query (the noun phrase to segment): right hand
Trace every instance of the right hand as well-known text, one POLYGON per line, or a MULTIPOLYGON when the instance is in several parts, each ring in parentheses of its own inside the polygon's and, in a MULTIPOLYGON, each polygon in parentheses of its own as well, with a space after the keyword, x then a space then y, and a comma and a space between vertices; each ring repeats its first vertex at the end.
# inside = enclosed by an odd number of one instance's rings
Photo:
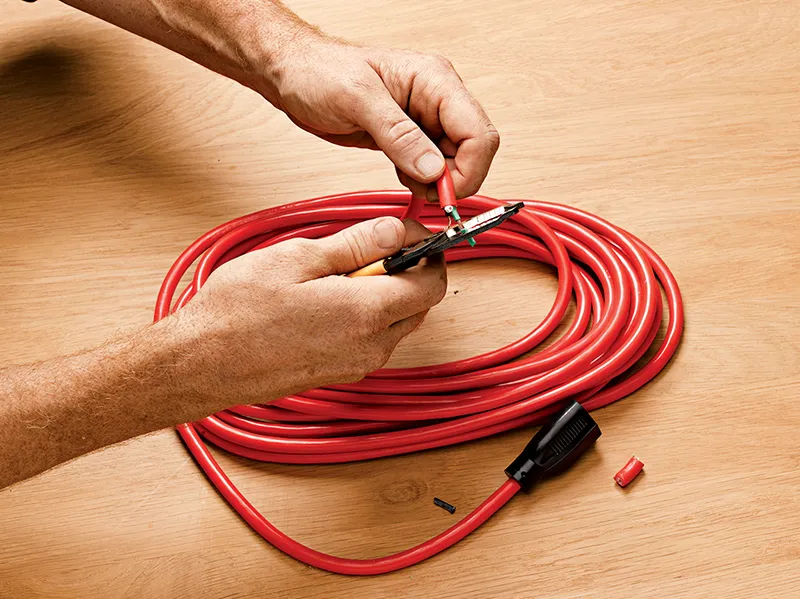
POLYGON ((210 410, 217 411, 235 404, 263 403, 311 388, 340 383, 355 382, 384 365, 401 339, 418 327, 427 311, 445 297, 447 280, 443 257, 435 256, 398 275, 351 278, 340 276, 393 254, 431 234, 421 223, 385 217, 357 224, 327 238, 315 240, 295 239, 242 256, 218 268, 191 302, 175 315, 194 340, 191 356, 194 384, 210 397, 210 410))
POLYGON ((339 145, 382 150, 396 166, 400 182, 414 194, 432 201, 438 199, 435 182, 442 175, 446 159, 459 199, 476 193, 486 176, 500 142, 499 134, 482 107, 470 93, 451 63, 443 57, 393 49, 353 45, 326 35, 307 25, 296 25, 290 42, 285 43, 268 72, 255 74, 255 88, 301 128, 323 139, 339 145))

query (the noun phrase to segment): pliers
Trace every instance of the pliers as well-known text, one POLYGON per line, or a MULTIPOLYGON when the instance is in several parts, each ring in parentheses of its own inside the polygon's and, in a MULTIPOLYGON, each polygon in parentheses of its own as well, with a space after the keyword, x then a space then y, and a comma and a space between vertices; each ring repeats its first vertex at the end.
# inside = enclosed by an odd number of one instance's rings
POLYGON ((465 221, 457 220, 455 224, 438 233, 433 234, 411 247, 404 248, 396 254, 382 260, 366 266, 350 274, 350 277, 368 276, 386 274, 392 275, 401 272, 418 264, 422 258, 442 252, 464 241, 470 241, 470 245, 474 245, 473 238, 477 235, 492 228, 498 226, 517 213, 525 206, 523 202, 498 207, 478 215, 465 221))

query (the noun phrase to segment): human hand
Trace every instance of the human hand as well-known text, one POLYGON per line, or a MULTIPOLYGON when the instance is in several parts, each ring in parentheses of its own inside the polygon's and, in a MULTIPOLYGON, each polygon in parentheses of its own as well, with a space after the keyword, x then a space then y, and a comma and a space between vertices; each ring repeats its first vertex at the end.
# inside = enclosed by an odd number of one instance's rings
POLYGON ((172 49, 209 68, 255 89, 304 129, 324 139, 342 145, 383 150, 397 168, 400 181, 416 195, 435 200, 435 186, 431 185, 442 173, 447 158, 458 198, 476 193, 483 181, 499 145, 499 135, 482 108, 467 90, 451 63, 443 57, 407 51, 354 45, 324 34, 298 17, 279 1, 249 0, 227 3, 210 0, 161 0, 157 3, 135 1, 65 0, 72 5, 172 49))
POLYGON ((486 176, 499 144, 499 134, 480 105, 467 90, 451 63, 444 57, 397 50, 351 45, 307 28, 286 43, 278 56, 273 56, 270 71, 259 91, 300 127, 326 140, 340 145, 382 150, 396 166, 400 182, 417 195, 432 201, 437 198, 434 183, 443 172, 446 157, 458 198, 476 193, 486 176))
POLYGON ((192 301, 174 316, 194 336, 196 349, 189 352, 195 385, 211 395, 210 411, 217 411, 234 403, 262 403, 310 388, 339 383, 354 382, 384 365, 399 341, 418 326, 429 308, 441 301, 446 291, 446 270, 442 256, 428 258, 426 262, 397 275, 354 278, 340 276, 385 257, 428 236, 430 232, 418 222, 386 217, 361 223, 327 238, 316 240, 295 239, 239 257, 216 270, 192 301))

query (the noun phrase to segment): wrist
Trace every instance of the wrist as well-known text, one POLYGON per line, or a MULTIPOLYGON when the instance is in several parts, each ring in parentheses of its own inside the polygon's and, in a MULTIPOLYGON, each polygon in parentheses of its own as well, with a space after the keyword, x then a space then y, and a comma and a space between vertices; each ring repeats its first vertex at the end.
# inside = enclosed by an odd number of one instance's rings
POLYGON ((219 386, 219 359, 213 359, 220 355, 213 341, 215 337, 209 327, 205 326, 185 310, 152 325, 142 333, 141 344, 148 347, 147 355, 142 357, 140 367, 151 375, 145 377, 152 393, 159 397, 173 415, 174 424, 196 420, 233 405, 219 386))
POLYGON ((153 0, 153 5, 163 28, 170 36, 160 41, 196 61, 261 93, 271 101, 273 83, 286 68, 291 48, 308 36, 321 35, 318 29, 303 21, 279 2, 272 0, 243 0, 233 3, 212 4, 200 2, 189 8, 183 3, 177 3, 171 0, 153 0))
MULTIPOLYGON (((182 403, 177 408, 187 414, 181 422, 196 420, 238 404, 266 403, 294 391, 292 370, 286 368, 272 344, 261 340, 257 332, 260 324, 235 311, 228 312, 229 305, 220 310, 202 296, 196 298, 177 313, 153 325, 152 330, 157 337, 155 343, 159 350, 153 357, 154 364, 168 364, 162 380, 169 390, 170 399, 182 403)), ((269 313, 269 306, 264 306, 264 313, 269 313)))
POLYGON ((249 86, 261 95, 277 108, 283 110, 283 98, 292 92, 289 82, 293 80, 314 61, 315 47, 334 40, 317 28, 299 19, 290 23, 280 20, 267 27, 268 31, 259 36, 259 42, 250 52, 251 59, 248 60, 249 86))

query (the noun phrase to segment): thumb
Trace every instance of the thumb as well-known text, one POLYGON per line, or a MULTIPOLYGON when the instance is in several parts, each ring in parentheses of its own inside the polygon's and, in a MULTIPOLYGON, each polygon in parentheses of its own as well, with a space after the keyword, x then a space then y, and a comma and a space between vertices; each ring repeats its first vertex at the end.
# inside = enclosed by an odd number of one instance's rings
POLYGON ((365 95, 365 100, 358 122, 371 136, 379 147, 396 166, 408 176, 421 183, 432 183, 442 174, 445 164, 443 156, 437 146, 399 106, 385 87, 376 84, 374 93, 365 95))
POLYGON ((393 217, 382 217, 357 224, 328 237, 313 241, 315 258, 304 261, 304 273, 309 279, 332 275, 347 274, 371 263, 394 254, 403 247, 406 237, 406 230, 402 221, 393 217))

